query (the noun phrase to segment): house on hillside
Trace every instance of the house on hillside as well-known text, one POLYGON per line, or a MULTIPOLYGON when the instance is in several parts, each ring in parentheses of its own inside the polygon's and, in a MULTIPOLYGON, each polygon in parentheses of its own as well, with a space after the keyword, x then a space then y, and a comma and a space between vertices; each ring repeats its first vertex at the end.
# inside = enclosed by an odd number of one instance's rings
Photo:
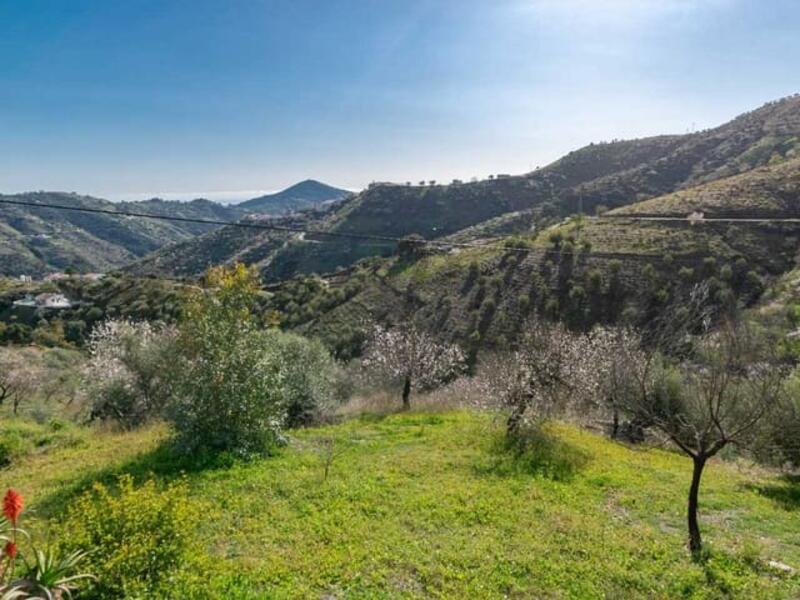
POLYGON ((59 293, 43 293, 35 296, 35 303, 38 308, 53 309, 63 309, 70 308, 72 305, 68 298, 64 295, 59 293))

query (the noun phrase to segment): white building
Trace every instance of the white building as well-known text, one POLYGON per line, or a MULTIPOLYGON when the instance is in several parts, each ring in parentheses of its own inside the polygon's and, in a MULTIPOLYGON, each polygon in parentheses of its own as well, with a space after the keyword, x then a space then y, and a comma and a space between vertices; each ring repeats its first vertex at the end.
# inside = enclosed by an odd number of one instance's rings
POLYGON ((71 308, 71 303, 67 297, 59 293, 43 293, 36 296, 35 301, 36 306, 41 308, 58 309, 71 308))

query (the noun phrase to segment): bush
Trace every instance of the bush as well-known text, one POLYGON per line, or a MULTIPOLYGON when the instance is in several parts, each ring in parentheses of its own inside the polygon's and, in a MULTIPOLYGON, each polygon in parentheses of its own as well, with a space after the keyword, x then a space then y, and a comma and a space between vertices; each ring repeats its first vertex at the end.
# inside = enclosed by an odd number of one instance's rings
POLYGON ((27 445, 19 431, 3 431, 0 435, 0 467, 5 467, 11 464, 18 457, 26 453, 27 449, 27 445))
POLYGON ((259 286, 256 273, 240 265, 230 268, 214 268, 206 277, 211 290, 195 292, 184 307, 178 340, 178 354, 174 359, 173 397, 167 414, 175 429, 179 445, 189 452, 199 449, 215 452, 229 452, 242 457, 268 453, 278 444, 284 442, 282 433, 286 417, 286 369, 275 334, 260 328, 252 310, 256 303, 259 286))
POLYGON ((114 493, 102 484, 96 483, 92 491, 85 494, 70 507, 63 525, 66 551, 83 548, 92 550, 85 567, 98 578, 88 589, 88 597, 99 599, 172 597, 165 592, 174 577, 203 560, 198 548, 196 530, 200 512, 187 498, 185 482, 174 483, 160 491, 152 479, 136 489, 130 476, 121 476, 118 482, 118 491, 114 493))
POLYGON ((27 325, 19 323, 12 323, 3 329, 1 342, 5 343, 24 344, 28 344, 32 342, 33 338, 33 330, 27 325))
POLYGON ((72 320, 67 322, 64 332, 64 337, 69 342, 78 345, 83 343, 84 336, 86 328, 86 323, 81 320, 72 320))
POLYGON ((284 377, 286 412, 286 426, 291 427, 309 425, 320 420, 337 403, 338 373, 336 365, 324 345, 317 340, 309 340, 300 336, 272 330, 268 336, 275 347, 284 366, 284 377))

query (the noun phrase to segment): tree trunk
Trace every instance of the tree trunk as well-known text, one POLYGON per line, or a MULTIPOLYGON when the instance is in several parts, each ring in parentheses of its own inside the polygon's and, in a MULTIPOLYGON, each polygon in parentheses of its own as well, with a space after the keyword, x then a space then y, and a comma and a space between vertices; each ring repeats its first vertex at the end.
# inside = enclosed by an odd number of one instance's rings
POLYGON ((411 378, 407 376, 405 379, 402 394, 403 410, 409 410, 410 408, 411 378))
POLYGON ((519 433, 520 428, 524 411, 519 405, 513 406, 508 418, 506 425, 506 433, 508 437, 512 437, 519 433))
POLYGON ((701 454, 693 458, 693 469, 692 480, 689 493, 687 518, 688 522, 689 538, 689 547, 691 552, 694 557, 698 556, 702 548, 702 543, 697 514, 698 510, 698 496, 700 483, 702 474, 706 460, 706 456, 701 454))
POLYGON ((611 438, 615 440, 618 438, 619 432, 619 411, 615 406, 613 409, 613 420, 612 425, 611 438))

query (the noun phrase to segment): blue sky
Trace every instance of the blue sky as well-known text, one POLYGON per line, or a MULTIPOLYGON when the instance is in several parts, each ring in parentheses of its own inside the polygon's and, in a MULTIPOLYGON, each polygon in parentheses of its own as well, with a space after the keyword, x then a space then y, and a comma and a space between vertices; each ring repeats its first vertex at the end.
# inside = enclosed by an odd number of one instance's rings
POLYGON ((280 188, 309 176, 356 190, 373 180, 466 179, 498 172, 521 173, 592 141, 670 133, 717 125, 766 101, 800 91, 800 3, 795 0, 45 0, 0 0, 0 193, 39 189, 75 191, 113 198, 206 196, 231 199, 280 188))

